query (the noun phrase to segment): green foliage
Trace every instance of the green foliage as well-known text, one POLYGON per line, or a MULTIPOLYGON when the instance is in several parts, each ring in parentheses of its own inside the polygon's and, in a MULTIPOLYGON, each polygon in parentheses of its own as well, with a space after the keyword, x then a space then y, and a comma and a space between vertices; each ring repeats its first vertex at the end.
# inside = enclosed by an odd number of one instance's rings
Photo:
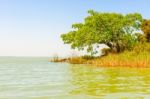
POLYGON ((146 36, 140 33, 135 33, 136 36, 139 43, 143 43, 147 41, 146 36))
POLYGON ((149 43, 143 42, 145 43, 140 43, 136 44, 134 48, 133 47, 133 52, 137 53, 136 54, 136 55, 143 52, 149 52, 150 54, 150 43, 149 43))
POLYGON ((150 41, 150 20, 144 20, 141 27, 143 32, 144 32, 146 38, 149 43, 150 41))
POLYGON ((138 23, 142 22, 142 17, 140 14, 136 13, 124 15, 117 13, 101 13, 90 10, 88 11, 89 14, 85 19, 83 23, 79 23, 75 24, 72 25, 73 31, 71 31, 65 34, 62 34, 61 37, 65 44, 70 44, 73 49, 77 48, 80 50, 82 50, 86 48, 89 53, 90 51, 92 56, 93 54, 93 45, 96 44, 105 44, 109 46, 113 52, 120 52, 125 50, 126 49, 131 49, 137 41, 137 37, 134 37, 136 36, 132 34, 133 30, 139 29, 140 28, 140 24, 138 23))

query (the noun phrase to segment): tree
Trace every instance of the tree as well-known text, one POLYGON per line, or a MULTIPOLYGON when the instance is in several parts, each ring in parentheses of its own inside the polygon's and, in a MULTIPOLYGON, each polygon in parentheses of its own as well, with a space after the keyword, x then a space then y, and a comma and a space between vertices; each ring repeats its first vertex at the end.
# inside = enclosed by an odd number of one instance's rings
POLYGON ((65 34, 62 34, 61 37, 65 44, 71 44, 71 48, 76 49, 74 48, 79 48, 77 49, 82 50, 86 48, 89 53, 90 51, 92 56, 94 54, 93 49, 93 45, 96 44, 105 44, 110 47, 112 52, 120 52, 126 49, 130 49, 134 44, 136 41, 136 37, 132 35, 133 30, 141 28, 139 23, 142 22, 142 17, 140 14, 136 13, 124 15, 116 13, 102 13, 96 12, 92 10, 88 10, 89 16, 86 17, 83 23, 77 23, 72 25, 73 31, 71 31, 65 34))
POLYGON ((143 32, 144 32, 146 38, 149 43, 150 41, 150 20, 144 20, 141 27, 143 32))

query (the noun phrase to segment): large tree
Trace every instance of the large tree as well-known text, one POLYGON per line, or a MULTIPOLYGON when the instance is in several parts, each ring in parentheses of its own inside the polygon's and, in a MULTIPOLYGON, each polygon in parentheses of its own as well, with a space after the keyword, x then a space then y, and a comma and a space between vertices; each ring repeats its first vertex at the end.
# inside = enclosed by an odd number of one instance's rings
POLYGON ((93 53, 93 45, 96 44, 105 44, 111 48, 111 51, 116 52, 120 52, 126 49, 130 49, 134 44, 135 40, 136 42, 136 37, 134 37, 132 33, 134 29, 139 29, 139 24, 142 20, 142 16, 141 15, 137 13, 129 14, 125 15, 117 13, 104 13, 96 12, 92 10, 89 10, 88 12, 89 14, 85 19, 83 23, 77 23, 72 25, 73 30, 67 33, 61 35, 61 37, 65 44, 71 44, 71 46, 73 49, 77 48, 80 50, 87 48, 87 51, 93 53))

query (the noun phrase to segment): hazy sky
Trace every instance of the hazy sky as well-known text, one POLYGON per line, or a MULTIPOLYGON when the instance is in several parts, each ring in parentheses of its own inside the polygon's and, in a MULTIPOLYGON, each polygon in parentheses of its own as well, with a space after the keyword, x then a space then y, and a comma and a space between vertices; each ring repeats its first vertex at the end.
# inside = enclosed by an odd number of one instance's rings
POLYGON ((54 54, 58 54, 62 56, 65 56, 70 54, 70 47, 63 44, 63 43, 60 38, 60 34, 63 33, 67 32, 71 29, 71 25, 72 23, 81 22, 83 19, 87 14, 87 10, 91 9, 102 12, 112 12, 127 13, 138 12, 142 14, 144 18, 150 18, 150 0, 0 0, 0 56, 53 56, 54 54))

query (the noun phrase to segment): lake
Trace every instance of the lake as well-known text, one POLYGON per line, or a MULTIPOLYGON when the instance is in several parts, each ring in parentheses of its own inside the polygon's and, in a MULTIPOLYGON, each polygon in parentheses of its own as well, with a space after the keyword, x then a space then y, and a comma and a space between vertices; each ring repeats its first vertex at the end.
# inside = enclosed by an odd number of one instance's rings
POLYGON ((81 65, 73 65, 65 63, 54 63, 48 62, 49 58, 40 57, 34 58, 36 57, 0 57, 0 99, 150 99, 150 69, 146 68, 145 69, 127 68, 103 68, 91 66, 81 65))

